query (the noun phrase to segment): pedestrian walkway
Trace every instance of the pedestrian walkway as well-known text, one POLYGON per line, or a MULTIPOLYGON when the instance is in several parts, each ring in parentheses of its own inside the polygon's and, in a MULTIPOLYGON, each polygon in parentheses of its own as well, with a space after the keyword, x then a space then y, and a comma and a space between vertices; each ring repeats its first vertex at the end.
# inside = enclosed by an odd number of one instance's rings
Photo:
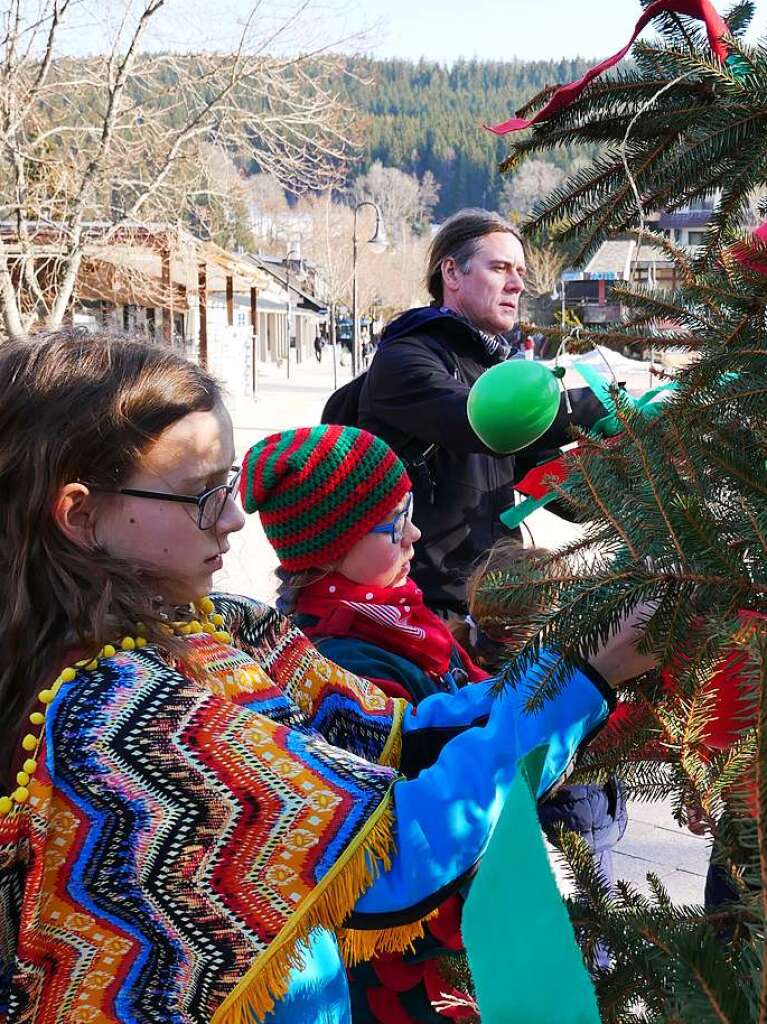
MULTIPOLYGON (((709 842, 677 826, 666 802, 642 803, 632 802, 629 807, 629 823, 626 834, 616 850, 616 877, 636 884, 645 892, 649 890, 646 879, 648 872, 656 873, 667 887, 675 903, 702 903, 709 842)), ((324 403, 333 389, 333 372, 331 354, 326 348, 322 364, 313 361, 291 366, 291 377, 287 380, 284 368, 269 366, 260 371, 258 401, 235 400, 229 404, 233 412, 237 457, 241 457, 250 445, 271 433, 288 428, 318 423, 324 403)), ((217 588, 260 598, 269 604, 274 602, 278 582, 274 574, 277 561, 262 531, 257 516, 249 517, 244 531, 230 536, 231 550, 215 582, 217 588)), ((548 547, 556 546, 572 538, 574 528, 542 509, 528 519, 535 544, 548 547)), ((338 386, 350 380, 349 365, 337 368, 338 386)), ((568 885, 562 870, 555 865, 561 887, 567 892, 568 885)))

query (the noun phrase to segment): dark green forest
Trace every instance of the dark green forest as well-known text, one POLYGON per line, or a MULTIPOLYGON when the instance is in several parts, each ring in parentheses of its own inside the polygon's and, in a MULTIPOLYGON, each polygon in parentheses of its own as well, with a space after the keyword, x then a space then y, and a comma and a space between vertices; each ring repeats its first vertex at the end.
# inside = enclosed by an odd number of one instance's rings
MULTIPOLYGON (((496 167, 507 152, 509 144, 484 130, 482 124, 503 120, 541 89, 580 77, 592 62, 580 59, 526 62, 517 60, 509 62, 460 61, 450 67, 426 61, 380 60, 356 57, 346 60, 346 74, 339 76, 338 91, 359 114, 363 158, 355 163, 355 173, 364 173, 375 159, 420 177, 430 170, 441 186, 440 201, 434 213, 437 220, 461 206, 477 205, 495 208, 504 181, 496 167)), ((571 155, 566 151, 547 155, 547 159, 567 167, 571 155)))

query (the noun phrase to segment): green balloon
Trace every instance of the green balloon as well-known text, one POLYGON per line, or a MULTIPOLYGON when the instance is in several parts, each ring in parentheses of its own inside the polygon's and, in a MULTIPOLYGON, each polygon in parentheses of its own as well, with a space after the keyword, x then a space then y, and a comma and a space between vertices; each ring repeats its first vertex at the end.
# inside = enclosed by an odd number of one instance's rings
POLYGON ((469 421, 474 431, 487 447, 498 453, 510 453, 522 449, 540 437, 554 421, 560 406, 560 385, 551 370, 532 360, 507 360, 489 369, 478 378, 469 394, 467 408, 469 421))

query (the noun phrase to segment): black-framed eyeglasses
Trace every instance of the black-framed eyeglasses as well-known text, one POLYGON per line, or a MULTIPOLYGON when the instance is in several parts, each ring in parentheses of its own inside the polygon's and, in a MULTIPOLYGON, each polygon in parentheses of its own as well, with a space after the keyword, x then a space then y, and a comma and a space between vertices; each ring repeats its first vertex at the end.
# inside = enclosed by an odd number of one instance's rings
POLYGON ((195 496, 130 488, 119 488, 111 489, 89 484, 87 486, 96 491, 149 499, 197 505, 196 525, 201 530, 208 530, 215 526, 219 520, 227 500, 236 491, 243 468, 232 466, 233 475, 228 482, 208 489, 195 496))
POLYGON ((390 534, 392 543, 395 544, 401 543, 404 536, 406 524, 412 520, 413 498, 412 491, 407 496, 405 506, 391 521, 379 524, 371 528, 369 532, 376 533, 390 534))

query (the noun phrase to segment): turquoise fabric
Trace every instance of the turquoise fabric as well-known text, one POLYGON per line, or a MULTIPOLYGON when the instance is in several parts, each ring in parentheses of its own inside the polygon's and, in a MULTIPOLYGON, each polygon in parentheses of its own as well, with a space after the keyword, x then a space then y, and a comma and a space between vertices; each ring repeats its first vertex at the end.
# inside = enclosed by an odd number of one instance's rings
POLYGON ((500 819, 474 879, 462 915, 462 934, 475 986, 482 1024, 599 1024, 600 1019, 592 984, 575 939, 566 909, 550 867, 530 786, 522 771, 510 787, 500 819))
MULTIPOLYGON (((457 692, 459 688, 449 670, 438 683, 412 661, 369 642, 353 637, 334 637, 330 638, 312 638, 315 645, 329 659, 360 676, 377 681, 391 681, 403 687, 415 704, 438 691, 457 692)), ((301 621, 298 616, 295 620, 301 629, 301 621)))
POLYGON ((306 945, 300 948, 306 964, 302 969, 294 969, 290 976, 288 993, 264 1020, 264 1024, 338 1024, 351 1024, 352 1019, 346 974, 334 936, 326 930, 318 928, 312 932, 306 945))

